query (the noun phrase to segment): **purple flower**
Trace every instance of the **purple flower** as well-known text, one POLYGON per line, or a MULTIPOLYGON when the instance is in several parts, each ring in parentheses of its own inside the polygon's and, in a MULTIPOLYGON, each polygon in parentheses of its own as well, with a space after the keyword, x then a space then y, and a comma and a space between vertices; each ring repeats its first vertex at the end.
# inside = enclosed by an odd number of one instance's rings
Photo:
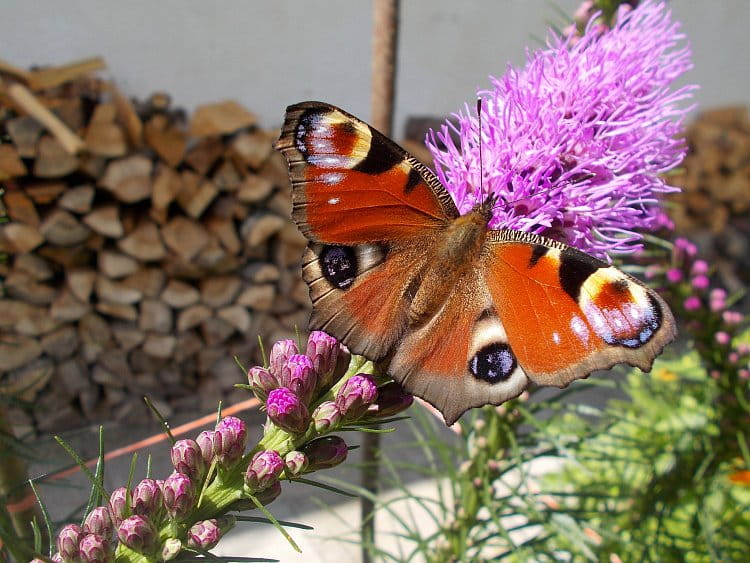
POLYGON ((715 339, 717 343, 723 346, 725 346, 729 344, 730 340, 730 335, 727 333, 723 331, 718 331, 720 332, 715 333, 715 339))
POLYGON ((146 478, 139 482, 134 489, 133 492, 131 509, 133 514, 137 514, 149 516, 155 519, 162 506, 162 492, 157 483, 154 479, 146 478))
POLYGON ((691 284, 695 289, 700 290, 704 290, 708 288, 710 284, 708 277, 704 275, 697 275, 691 280, 691 284))
POLYGON ((172 518, 180 519, 188 515, 193 507, 196 493, 193 484, 188 476, 175 471, 164 481, 163 490, 164 505, 172 518))
POLYGON ((712 312, 718 312, 723 310, 727 307, 726 302, 727 292, 722 288, 714 288, 709 294, 709 305, 712 312))
POLYGON ((195 523, 187 532, 187 545, 190 547, 199 548, 205 550, 209 550, 217 545, 221 536, 221 531, 216 519, 210 519, 195 523))
POLYGON ((129 491, 124 487, 120 487, 112 492, 109 502, 109 507, 113 525, 118 526, 128 515, 126 510, 127 506, 131 505, 131 498, 129 491))
POLYGON ((171 461, 175 470, 188 476, 197 482, 200 482, 205 474, 207 468, 200 445, 195 440, 189 439, 183 439, 178 441, 173 445, 170 453, 171 461))
POLYGON ((337 436, 325 436, 313 440, 309 442, 302 447, 302 452, 307 456, 309 463, 307 471, 313 471, 335 467, 341 463, 346 459, 348 453, 348 449, 344 440, 337 436))
POLYGON ((335 402, 344 417, 350 420, 358 419, 365 414, 370 406, 378 397, 378 392, 376 383, 372 376, 365 374, 357 374, 348 379, 339 390, 336 396, 335 402))
POLYGON ((236 417, 229 416, 224 418, 217 424, 215 434, 216 440, 215 444, 218 448, 215 453, 223 467, 228 467, 240 459, 244 451, 248 439, 247 430, 245 422, 236 417))
POLYGON ((80 560, 84 563, 109 563, 114 561, 114 553, 106 539, 98 535, 89 533, 85 535, 80 541, 79 545, 80 555, 80 560))
POLYGON ((552 34, 546 49, 530 53, 524 69, 510 67, 503 78, 492 78, 492 89, 477 93, 482 100, 480 139, 477 113, 467 107, 439 131, 428 134, 427 143, 435 159, 437 176, 453 197, 461 214, 470 211, 490 193, 498 199, 489 226, 532 232, 555 238, 604 259, 611 252, 630 252, 640 247, 638 230, 655 230, 662 222, 656 195, 677 190, 665 184, 662 174, 678 165, 686 152, 679 135, 693 87, 669 89, 673 81, 691 67, 690 52, 664 4, 647 1, 628 13, 621 11, 611 31, 598 32, 591 23, 583 37, 574 44, 552 34))
POLYGON ((378 395, 376 403, 377 410, 375 414, 379 417, 386 417, 395 415, 409 408, 413 402, 413 396, 405 392, 399 383, 392 381, 378 388, 378 395))
POLYGON ((83 527, 83 532, 98 535, 108 540, 111 539, 114 531, 114 525, 111 517, 109 508, 102 506, 95 508, 86 516, 83 527))
POLYGON ((133 550, 140 553, 147 554, 151 553, 156 546, 157 538, 157 531, 151 522, 147 517, 140 515, 134 515, 124 520, 118 528, 118 537, 121 543, 133 550))
POLYGON ((276 450, 268 450, 256 453, 252 459, 245 474, 244 480, 248 490, 252 494, 262 491, 268 488, 276 482, 284 468, 284 462, 276 450))
POLYGON ((69 561, 73 562, 78 560, 79 556, 79 543, 84 534, 82 528, 76 524, 68 524, 61 529, 57 536, 56 545, 58 551, 63 561, 67 562, 69 561))
POLYGON ((298 396, 303 403, 308 404, 316 387, 317 380, 315 371, 312 360, 307 355, 295 354, 288 357, 287 361, 283 365, 280 377, 280 385, 290 390, 298 396))
POLYGON ((666 273, 666 277, 669 282, 674 284, 682 281, 683 275, 682 271, 678 268, 670 268, 666 273))
POLYGON ((283 387, 270 391, 266 404, 267 413, 270 420, 277 426, 291 433, 299 433, 303 432, 307 429, 309 422, 309 412, 305 404, 301 401, 299 397, 287 388, 283 387))
POLYGON ((281 377, 283 367, 289 357, 299 353, 298 348, 294 340, 286 339, 275 342, 269 355, 269 371, 277 378, 281 377))
POLYGON ((316 408, 312 415, 314 425, 317 432, 324 433, 336 428, 342 417, 342 412, 336 403, 332 401, 325 401, 316 408))
POLYGON ((683 301, 683 306, 686 311, 694 311, 699 310, 702 304, 699 298, 695 296, 690 296, 683 301))

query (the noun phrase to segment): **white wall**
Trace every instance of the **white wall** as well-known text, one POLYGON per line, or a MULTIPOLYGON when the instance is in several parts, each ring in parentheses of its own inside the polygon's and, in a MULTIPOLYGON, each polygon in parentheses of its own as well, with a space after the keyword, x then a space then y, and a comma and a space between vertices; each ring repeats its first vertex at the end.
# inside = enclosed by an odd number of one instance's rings
MULTIPOLYGON (((123 0, 118 2, 111 0, 0 0, 0 57, 21 66, 59 63, 102 54, 109 64, 108 74, 115 78, 127 94, 143 97, 158 89, 169 92, 176 103, 190 109, 197 104, 235 97, 259 115, 266 126, 278 126, 286 105, 304 99, 328 100, 366 119, 369 112, 371 2, 339 0, 298 1, 290 0, 123 0)), ((523 63, 525 46, 537 46, 549 22, 561 23, 558 9, 571 14, 579 0, 402 0, 399 71, 397 86, 397 124, 402 127, 405 115, 448 114, 473 98, 476 87, 486 85, 487 74, 502 74, 507 62, 523 63)), ((673 10, 692 40, 695 68, 688 79, 701 85, 698 101, 705 107, 750 102, 750 4, 747 0, 673 0, 673 10)))

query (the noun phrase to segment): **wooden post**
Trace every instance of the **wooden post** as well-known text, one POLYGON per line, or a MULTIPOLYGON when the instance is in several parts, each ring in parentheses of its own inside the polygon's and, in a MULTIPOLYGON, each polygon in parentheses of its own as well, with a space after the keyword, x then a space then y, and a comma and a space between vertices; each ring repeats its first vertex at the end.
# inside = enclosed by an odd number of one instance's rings
MULTIPOLYGON (((371 110, 370 123, 378 130, 387 136, 392 136, 395 87, 399 0, 373 0, 373 51, 371 83, 371 110)), ((380 440, 378 433, 365 433, 363 437, 363 453, 362 486, 374 496, 378 491, 378 452, 380 440)), ((363 563, 368 563, 372 560, 370 556, 370 547, 374 545, 375 535, 374 503, 372 498, 361 497, 361 553, 363 563)))

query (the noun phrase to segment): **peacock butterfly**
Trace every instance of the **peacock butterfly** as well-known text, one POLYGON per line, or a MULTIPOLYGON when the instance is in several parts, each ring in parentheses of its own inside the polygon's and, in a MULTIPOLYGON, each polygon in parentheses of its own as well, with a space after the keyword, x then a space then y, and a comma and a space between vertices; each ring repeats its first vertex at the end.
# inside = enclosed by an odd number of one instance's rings
POLYGON ((293 200, 293 219, 309 242, 301 263, 313 306, 309 328, 330 333, 356 353, 378 362, 410 392, 428 401, 441 411, 447 423, 452 424, 470 407, 501 403, 519 395, 530 383, 564 387, 575 379, 587 377, 591 372, 625 362, 648 372, 654 359, 677 334, 673 317, 663 298, 634 278, 601 261, 560 242, 527 232, 488 229, 493 200, 489 197, 466 215, 460 215, 451 197, 433 173, 410 154, 365 123, 335 107, 321 102, 305 102, 289 106, 277 147, 288 160, 293 200))

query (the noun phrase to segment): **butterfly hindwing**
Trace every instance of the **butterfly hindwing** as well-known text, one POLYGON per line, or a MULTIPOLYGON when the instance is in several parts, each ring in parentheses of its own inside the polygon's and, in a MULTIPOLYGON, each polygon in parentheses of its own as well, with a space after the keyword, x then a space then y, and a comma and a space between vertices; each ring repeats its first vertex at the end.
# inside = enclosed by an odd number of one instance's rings
POLYGON ((289 107, 277 146, 288 160, 293 190, 293 218, 305 236, 313 242, 350 245, 408 238, 428 229, 442 228, 458 214, 452 199, 434 175, 427 168, 389 139, 358 119, 333 106, 319 102, 304 102, 289 107))
POLYGON ((627 363, 648 372, 654 359, 676 335, 675 323, 668 306, 658 294, 618 269, 564 244, 531 234, 512 231, 491 231, 488 236, 485 269, 486 284, 509 336, 511 349, 529 378, 537 384, 561 387, 598 369, 605 369, 619 363, 627 363))

